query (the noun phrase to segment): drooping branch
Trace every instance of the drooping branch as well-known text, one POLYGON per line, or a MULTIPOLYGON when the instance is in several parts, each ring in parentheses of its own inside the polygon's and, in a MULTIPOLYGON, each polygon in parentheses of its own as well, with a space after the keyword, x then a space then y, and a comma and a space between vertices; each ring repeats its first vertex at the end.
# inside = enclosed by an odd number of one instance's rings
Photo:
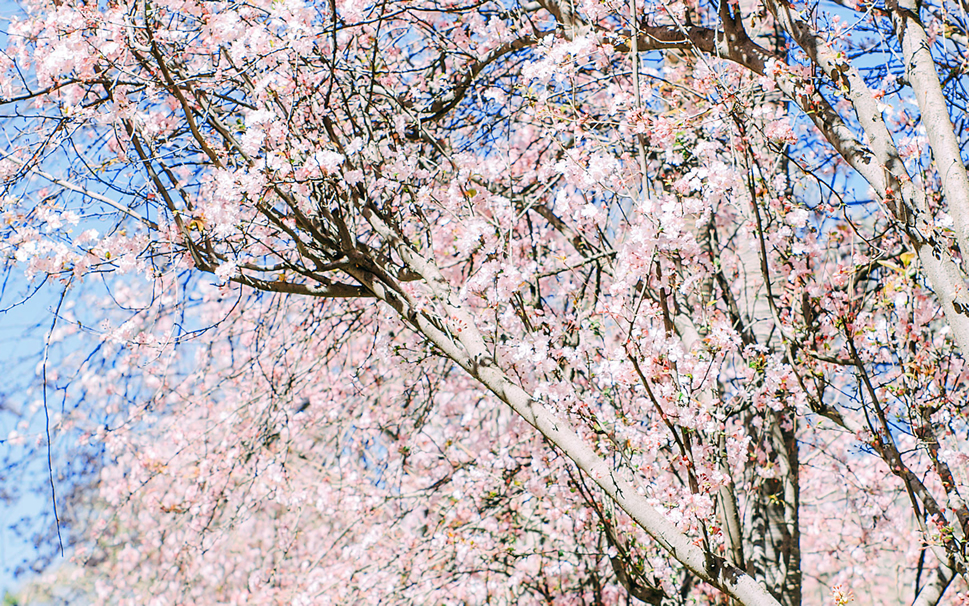
POLYGON ((526 36, 503 44, 466 68, 465 73, 448 93, 432 102, 420 117, 422 124, 438 120, 457 106, 465 96, 474 81, 483 70, 504 56, 534 45, 541 39, 554 33, 550 31, 532 36, 526 36))
POLYGON ((666 551, 695 575, 747 606, 779 606, 777 600, 747 574, 719 556, 699 547, 649 504, 645 488, 626 478, 598 454, 595 449, 570 428, 570 424, 552 412, 542 400, 533 397, 504 373, 492 356, 477 327, 477 320, 460 302, 448 281, 433 262, 406 244, 372 207, 366 206, 361 211, 375 231, 391 244, 405 264, 424 279, 425 284, 444 313, 435 320, 416 308, 413 302, 390 292, 375 280, 351 270, 354 276, 391 307, 410 325, 436 345, 449 357, 534 427, 590 477, 666 551))

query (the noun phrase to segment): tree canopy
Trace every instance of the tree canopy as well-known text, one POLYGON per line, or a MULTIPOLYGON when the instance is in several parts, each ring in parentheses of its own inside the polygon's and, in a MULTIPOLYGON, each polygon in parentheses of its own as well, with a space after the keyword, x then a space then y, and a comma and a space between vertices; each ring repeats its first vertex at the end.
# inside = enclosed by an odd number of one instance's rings
MULTIPOLYGON (((969 183, 965 163, 969 15, 963 2, 899 0, 627 0, 249 0, 22 0, 6 26, 0 69, 3 288, 0 309, 49 306, 31 375, 4 393, 4 409, 24 420, 6 436, 8 473, 40 457, 49 467, 37 483, 57 517, 39 533, 38 590, 50 601, 131 604, 743 604, 967 604, 969 333, 969 183)), ((3 487, 10 499, 28 485, 3 487)))

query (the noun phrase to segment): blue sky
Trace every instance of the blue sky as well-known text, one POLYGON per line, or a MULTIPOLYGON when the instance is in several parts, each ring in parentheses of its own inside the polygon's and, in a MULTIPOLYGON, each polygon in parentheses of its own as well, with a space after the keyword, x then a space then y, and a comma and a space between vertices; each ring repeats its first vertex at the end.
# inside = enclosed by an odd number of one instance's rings
MULTIPOLYGON (((26 391, 25 387, 33 378, 43 350, 43 336, 53 317, 52 313, 57 301, 57 290, 46 285, 25 301, 25 295, 39 285, 29 283, 20 268, 5 268, 0 266, 0 367, 2 374, 0 385, 0 456, 16 455, 17 450, 6 443, 6 439, 20 420, 19 415, 9 412, 20 410, 29 404, 28 398, 37 396, 26 391)), ((26 559, 37 553, 29 542, 17 537, 9 526, 17 520, 26 516, 33 517, 43 524, 52 517, 51 496, 37 496, 28 493, 10 506, 0 504, 0 594, 15 589, 18 583, 13 576, 13 569, 26 559)), ((0 469, 0 489, 6 489, 16 484, 23 485, 25 477, 31 481, 46 476, 46 460, 31 456, 26 467, 11 474, 9 470, 0 469)), ((10 18, 21 12, 19 6, 10 0, 0 0, 0 48, 7 46, 5 33, 10 18)), ((44 431, 43 415, 33 415, 25 434, 37 435, 44 431)))

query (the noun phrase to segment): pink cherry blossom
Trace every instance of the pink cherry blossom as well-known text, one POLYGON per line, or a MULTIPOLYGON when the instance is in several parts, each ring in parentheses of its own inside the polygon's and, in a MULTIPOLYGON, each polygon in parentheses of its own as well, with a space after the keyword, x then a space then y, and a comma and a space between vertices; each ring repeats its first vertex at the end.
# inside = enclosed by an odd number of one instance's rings
POLYGON ((4 313, 38 313, 16 345, 20 359, 3 393, 11 500, 37 485, 57 519, 36 537, 35 575, 18 590, 21 601, 138 604, 745 604, 958 604, 966 601, 968 326, 969 181, 962 156, 962 58, 969 43, 957 10, 938 1, 801 5, 743 0, 717 6, 689 1, 460 3, 258 0, 244 5, 183 0, 95 3, 28 0, 6 28, 0 75, 6 139, 0 157, 4 313))

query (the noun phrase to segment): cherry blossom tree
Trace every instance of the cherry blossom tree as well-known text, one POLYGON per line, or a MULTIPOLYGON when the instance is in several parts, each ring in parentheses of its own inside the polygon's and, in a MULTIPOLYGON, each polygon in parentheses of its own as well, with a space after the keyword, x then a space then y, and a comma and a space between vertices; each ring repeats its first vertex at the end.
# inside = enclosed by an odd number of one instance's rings
POLYGON ((2 228, 8 275, 26 275, 30 293, 52 285, 58 297, 24 415, 34 410, 62 446, 22 426, 6 442, 50 458, 50 479, 70 551, 35 588, 52 600, 137 604, 208 603, 362 603, 731 604, 964 603, 969 511, 966 506, 969 286, 961 251, 969 248, 969 183, 963 158, 967 7, 951 1, 839 2, 628 0, 246 2, 25 0, 7 28, 0 83, 4 112, 2 228))

